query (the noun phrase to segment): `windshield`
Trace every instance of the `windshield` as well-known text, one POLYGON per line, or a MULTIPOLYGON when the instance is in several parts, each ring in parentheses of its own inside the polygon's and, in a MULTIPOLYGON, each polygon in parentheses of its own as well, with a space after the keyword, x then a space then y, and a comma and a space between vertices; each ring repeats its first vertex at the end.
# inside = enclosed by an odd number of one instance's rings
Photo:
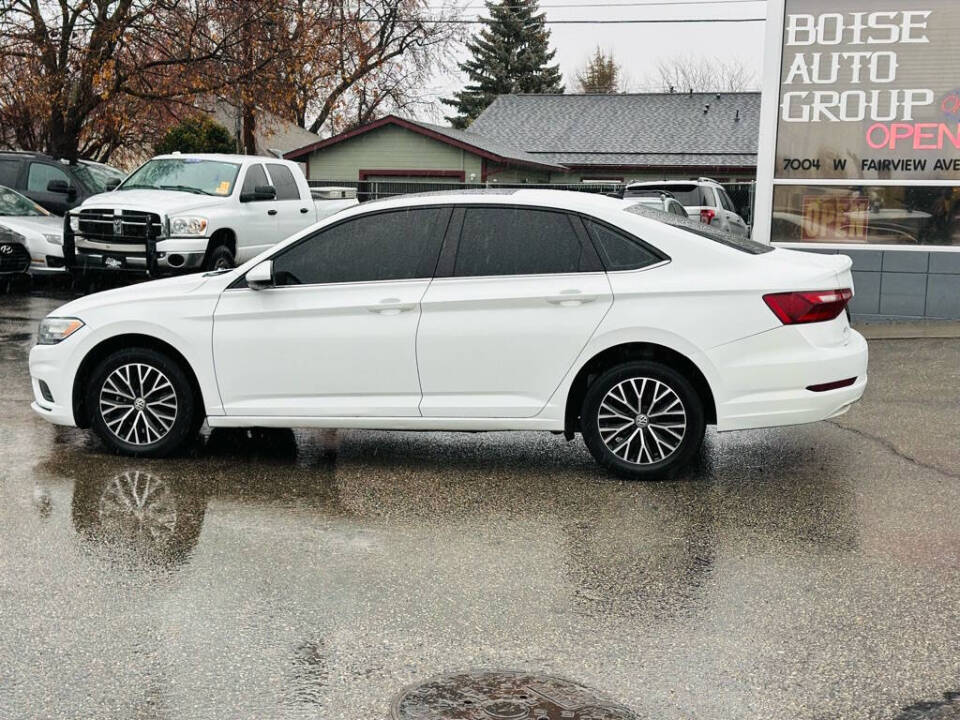
POLYGON ((112 180, 117 181, 122 181, 126 174, 117 169, 107 165, 83 162, 81 161, 75 166, 74 171, 83 181, 89 188, 97 192, 104 192, 107 188, 107 182, 112 180))
POLYGON ((135 171, 118 189, 119 191, 135 189, 154 189, 189 192, 206 195, 227 196, 231 194, 240 168, 239 164, 213 160, 189 158, 165 158, 151 160, 135 171))
POLYGON ((16 192, 4 186, 0 186, 0 216, 47 216, 51 214, 32 201, 16 192))

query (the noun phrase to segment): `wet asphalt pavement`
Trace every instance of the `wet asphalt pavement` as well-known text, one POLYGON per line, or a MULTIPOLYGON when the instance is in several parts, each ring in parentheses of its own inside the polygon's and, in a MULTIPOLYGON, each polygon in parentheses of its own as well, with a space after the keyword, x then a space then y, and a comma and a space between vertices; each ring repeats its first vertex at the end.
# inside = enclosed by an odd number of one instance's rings
POLYGON ((721 435, 710 431, 695 468, 674 482, 653 484, 624 483, 604 475, 580 443, 547 434, 469 434, 273 432, 255 437, 215 431, 184 458, 143 462, 109 455, 85 432, 54 428, 32 414, 26 360, 38 320, 61 301, 51 297, 7 295, 0 300, 0 718, 309 718, 384 719, 392 697, 406 685, 437 674, 471 668, 518 669, 567 677, 597 689, 647 718, 892 718, 924 720, 960 715, 960 585, 960 338, 871 340, 871 381, 864 401, 841 419, 807 426, 721 435))

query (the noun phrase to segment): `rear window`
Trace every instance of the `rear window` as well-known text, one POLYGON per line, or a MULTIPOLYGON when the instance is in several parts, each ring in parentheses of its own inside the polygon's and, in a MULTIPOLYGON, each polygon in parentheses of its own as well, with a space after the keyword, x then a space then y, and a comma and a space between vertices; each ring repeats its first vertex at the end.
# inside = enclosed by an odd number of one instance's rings
POLYGON ((756 255, 771 252, 774 248, 770 245, 737 236, 705 224, 696 219, 686 218, 654 209, 641 203, 637 203, 626 208, 627 212, 661 222, 745 253, 756 255))
POLYGON ((661 191, 667 192, 674 196, 683 206, 712 206, 713 202, 708 199, 702 187, 694 183, 686 184, 679 184, 668 183, 657 185, 645 185, 632 188, 626 187, 623 197, 627 198, 644 195, 648 195, 652 192, 661 191))

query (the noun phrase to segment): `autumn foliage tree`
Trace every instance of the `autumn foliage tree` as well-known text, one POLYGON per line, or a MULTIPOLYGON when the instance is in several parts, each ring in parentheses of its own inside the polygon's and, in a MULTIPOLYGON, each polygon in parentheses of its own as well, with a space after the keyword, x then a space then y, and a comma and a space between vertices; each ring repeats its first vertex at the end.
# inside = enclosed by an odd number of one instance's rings
POLYGON ((222 99, 241 110, 243 147, 252 152, 257 110, 266 110, 314 130, 346 124, 363 115, 357 108, 382 108, 407 102, 416 82, 445 56, 444 50, 459 29, 440 21, 424 0, 0 0, 0 145, 44 150, 63 158, 91 157, 102 160, 152 147, 173 124, 222 99))

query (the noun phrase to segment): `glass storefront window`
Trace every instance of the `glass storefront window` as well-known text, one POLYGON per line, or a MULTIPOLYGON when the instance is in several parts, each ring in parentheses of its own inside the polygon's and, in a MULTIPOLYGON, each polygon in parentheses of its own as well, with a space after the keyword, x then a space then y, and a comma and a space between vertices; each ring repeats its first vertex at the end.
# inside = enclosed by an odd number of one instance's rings
POLYGON ((894 186, 845 187, 806 185, 779 185, 774 187, 774 208, 770 238, 774 242, 791 242, 902 245, 960 246, 960 187, 894 186))

